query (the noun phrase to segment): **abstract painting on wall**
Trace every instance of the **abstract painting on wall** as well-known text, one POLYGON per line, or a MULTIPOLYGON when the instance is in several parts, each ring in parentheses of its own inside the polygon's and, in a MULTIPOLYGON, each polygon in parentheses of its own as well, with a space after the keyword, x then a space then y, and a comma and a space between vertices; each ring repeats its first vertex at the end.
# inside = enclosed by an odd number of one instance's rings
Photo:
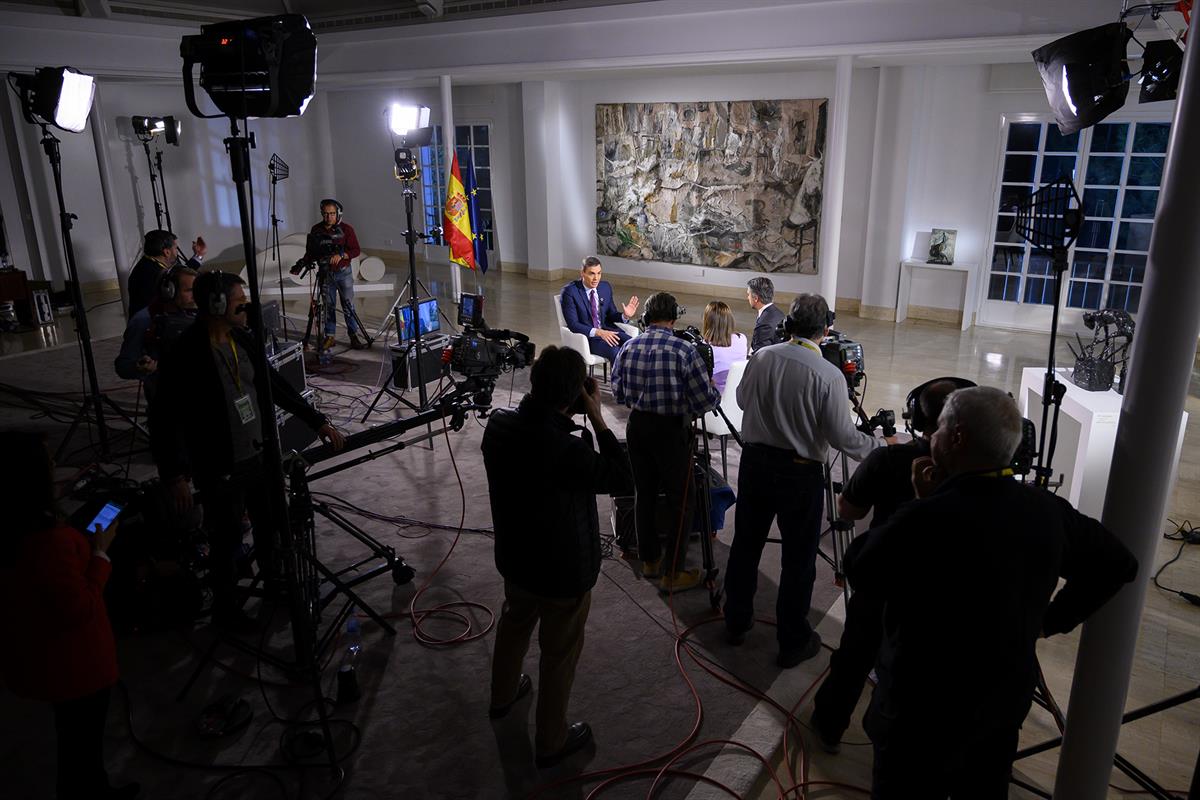
POLYGON ((827 99, 605 104, 596 105, 597 244, 600 255, 776 273, 817 273, 827 109, 827 99))

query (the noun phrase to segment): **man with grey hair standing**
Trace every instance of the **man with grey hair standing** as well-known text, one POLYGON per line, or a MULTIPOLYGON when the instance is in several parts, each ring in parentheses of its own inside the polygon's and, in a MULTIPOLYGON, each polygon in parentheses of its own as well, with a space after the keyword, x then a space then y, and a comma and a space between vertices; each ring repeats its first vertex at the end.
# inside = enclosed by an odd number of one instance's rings
POLYGON ((1068 632, 1090 616, 1136 574, 1137 563, 1126 547, 1099 523, 1077 512, 1062 498, 1014 480, 1009 464, 1021 437, 1021 417, 1012 398, 997 388, 979 387, 956 390, 947 399, 931 442, 931 455, 913 461, 913 485, 919 499, 902 507, 845 565, 852 586, 873 592, 884 604, 884 639, 876 668, 878 679, 865 724, 874 746, 872 798, 1006 798, 1020 727, 1030 707, 1037 675, 1036 642, 1039 637, 1068 632), (1055 594, 1059 578, 1067 581, 1055 594))
POLYGON ((885 442, 857 430, 851 420, 846 380, 840 370, 820 354, 819 341, 828 333, 829 309, 825 299, 812 293, 796 296, 784 325, 792 341, 762 348, 752 355, 737 391, 737 401, 744 411, 742 434, 745 443, 739 468, 734 540, 731 545, 725 581, 726 599, 724 610, 727 641, 740 646, 753 623, 759 563, 772 522, 777 520, 782 541, 781 570, 776 608, 779 667, 790 668, 818 654, 822 641, 807 619, 816 572, 815 562, 820 535, 824 493, 824 467, 830 446, 860 460, 885 442))
POLYGON ((784 314, 774 303, 774 286, 769 278, 760 276, 750 279, 747 283, 747 297, 749 305, 758 312, 750 348, 752 352, 766 346, 785 341, 777 335, 778 324, 784 320, 784 314))

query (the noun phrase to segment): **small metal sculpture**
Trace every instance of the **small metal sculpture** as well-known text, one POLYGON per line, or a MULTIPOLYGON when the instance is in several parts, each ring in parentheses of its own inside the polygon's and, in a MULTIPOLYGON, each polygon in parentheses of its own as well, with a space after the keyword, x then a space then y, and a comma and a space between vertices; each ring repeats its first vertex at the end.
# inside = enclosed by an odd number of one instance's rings
POLYGON ((1106 391, 1113 388, 1118 365, 1120 369, 1120 385, 1116 391, 1123 393, 1129 358, 1129 351, 1135 326, 1134 321, 1127 312, 1121 309, 1105 309, 1095 312, 1088 312, 1083 315, 1083 322, 1088 329, 1094 331, 1093 339, 1086 345, 1076 333, 1079 351, 1067 344, 1076 358, 1073 381, 1081 388, 1088 391, 1106 391))

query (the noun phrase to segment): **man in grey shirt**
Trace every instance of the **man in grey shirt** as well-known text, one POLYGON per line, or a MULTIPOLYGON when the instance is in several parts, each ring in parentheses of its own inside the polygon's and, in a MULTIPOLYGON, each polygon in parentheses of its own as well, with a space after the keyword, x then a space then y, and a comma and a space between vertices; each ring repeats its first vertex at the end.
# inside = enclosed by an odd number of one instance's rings
POLYGON ((756 351, 748 364, 736 398, 744 411, 742 434, 745 445, 739 470, 735 530, 726 572, 724 613, 728 642, 741 645, 753 622, 759 563, 772 521, 777 519, 782 540, 781 572, 776 608, 779 665, 788 669, 818 654, 822 642, 807 620, 815 576, 815 562, 820 535, 824 488, 824 466, 831 446, 858 460, 886 442, 857 430, 851 421, 846 381, 840 370, 821 355, 819 341, 828 333, 829 307, 819 295, 801 294, 794 301, 784 323, 791 340, 756 351))

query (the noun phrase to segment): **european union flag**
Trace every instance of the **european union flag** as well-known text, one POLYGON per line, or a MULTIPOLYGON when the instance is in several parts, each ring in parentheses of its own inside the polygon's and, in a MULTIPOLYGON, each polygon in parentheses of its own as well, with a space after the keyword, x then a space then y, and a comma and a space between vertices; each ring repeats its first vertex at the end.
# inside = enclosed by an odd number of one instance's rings
POLYGON ((478 191, 473 163, 473 157, 467 159, 467 173, 465 177, 465 190, 468 200, 469 216, 473 240, 473 244, 476 268, 485 274, 488 268, 487 251, 487 243, 483 236, 483 221, 479 206, 478 191))

